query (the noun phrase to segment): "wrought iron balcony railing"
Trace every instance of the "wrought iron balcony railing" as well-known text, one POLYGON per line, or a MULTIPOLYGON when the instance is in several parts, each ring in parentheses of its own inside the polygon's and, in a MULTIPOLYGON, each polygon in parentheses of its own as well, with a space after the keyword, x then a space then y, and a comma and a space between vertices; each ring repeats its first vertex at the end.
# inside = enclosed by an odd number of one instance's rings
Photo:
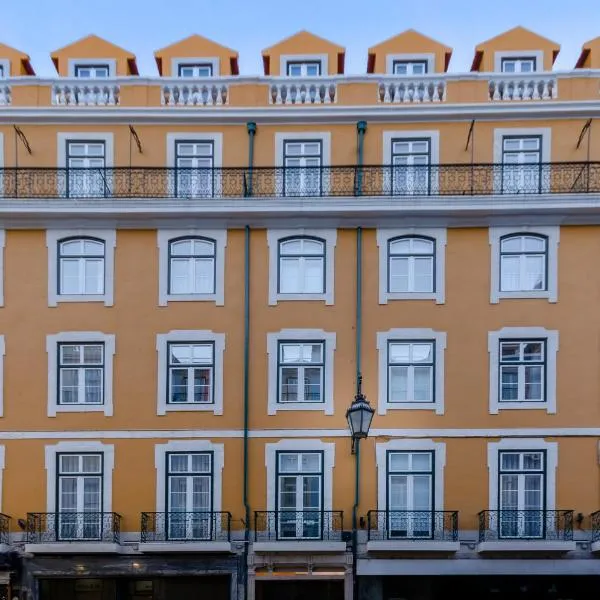
POLYGON ((0 544, 8 544, 9 542, 10 521, 10 517, 0 512, 0 544))
POLYGON ((368 541, 414 540, 453 541, 458 541, 458 511, 406 511, 386 510, 380 511, 372 510, 367 513, 368 529, 368 541))
POLYGON ((92 542, 119 543, 120 535, 121 515, 111 512, 66 512, 38 513, 27 513, 27 542, 33 544, 61 542, 92 542))
POLYGON ((263 541, 341 541, 343 528, 343 511, 306 510, 302 511, 286 510, 279 511, 256 511, 254 520, 255 540, 259 542, 263 541))
POLYGON ((592 542, 596 542, 600 541, 600 511, 597 511, 591 514, 592 536, 592 542))
POLYGON ((163 542, 220 541, 226 542, 230 540, 232 515, 228 512, 216 512, 205 511, 201 512, 165 512, 161 513, 145 512, 141 513, 141 543, 163 542))
POLYGON ((538 540, 573 541, 573 510, 506 510, 492 511, 486 510, 479 513, 479 542, 506 540, 538 540))
POLYGON ((92 168, 0 168, 0 198, 71 198, 75 199, 118 198, 163 198, 182 199, 299 197, 303 198, 363 196, 395 198, 406 201, 426 197, 449 196, 489 196, 600 193, 600 162, 558 162, 524 165, 482 164, 456 164, 409 166, 376 165, 368 166, 218 168, 120 167, 92 168))

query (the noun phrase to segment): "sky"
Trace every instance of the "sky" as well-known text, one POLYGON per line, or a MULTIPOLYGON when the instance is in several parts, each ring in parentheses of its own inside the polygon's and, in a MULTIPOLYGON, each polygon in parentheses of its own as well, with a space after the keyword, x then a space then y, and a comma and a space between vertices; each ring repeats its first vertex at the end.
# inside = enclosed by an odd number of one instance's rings
POLYGON ((262 73, 261 50, 300 30, 305 29, 346 47, 346 74, 366 73, 367 48, 408 28, 416 29, 454 49, 449 71, 469 72, 475 45, 517 25, 522 25, 562 45, 555 69, 572 69, 584 42, 600 35, 600 0, 578 0, 572 3, 564 0, 249 0, 55 0, 0 0, 0 41, 28 53, 36 74, 50 77, 56 73, 49 57, 50 52, 92 32, 136 54, 140 75, 158 75, 152 52, 194 33, 200 34, 239 51, 240 74, 254 75, 262 73))

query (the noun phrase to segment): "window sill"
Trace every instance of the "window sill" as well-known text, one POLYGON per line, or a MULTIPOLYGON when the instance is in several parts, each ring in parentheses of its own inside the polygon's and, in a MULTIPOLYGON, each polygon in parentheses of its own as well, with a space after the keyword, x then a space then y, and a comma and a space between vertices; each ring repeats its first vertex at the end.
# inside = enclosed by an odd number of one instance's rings
POLYGON ((164 300, 167 302, 217 302, 217 294, 183 294, 177 295, 173 294, 169 294, 164 296, 164 300))
POLYGON ((216 406, 214 403, 200 404, 193 404, 165 404, 162 406, 163 412, 159 414, 164 414, 170 412, 196 412, 194 411, 212 412, 218 415, 216 406))
POLYGON ((65 405, 59 404, 51 407, 51 409, 48 416, 56 416, 57 413, 78 413, 99 412, 104 413, 105 416, 112 416, 112 406, 104 404, 100 405, 86 405, 82 404, 70 405, 65 405))
POLYGON ((95 302, 100 302, 104 303, 108 305, 112 303, 107 295, 85 295, 56 295, 53 299, 54 305, 65 302, 76 302, 80 303, 95 302))
POLYGON ((417 402, 395 403, 388 403, 383 404, 383 408, 387 411, 388 410, 426 410, 433 411, 437 414, 443 414, 443 408, 434 402, 417 402))
POLYGON ((495 294, 495 298, 496 302, 501 299, 546 299, 554 303, 556 302, 556 299, 552 298, 550 292, 546 290, 542 291, 516 291, 512 292, 504 291, 498 292, 495 294))
POLYGON ((274 414, 279 411, 322 411, 326 414, 333 414, 326 402, 311 402, 313 403, 305 402, 291 402, 287 403, 278 403, 273 407, 273 411, 268 414, 274 414))
POLYGON ((324 301, 328 304, 332 304, 333 302, 328 300, 329 299, 326 293, 312 294, 306 293, 308 294, 295 293, 297 294, 287 294, 277 293, 275 297, 275 302, 286 301, 324 301))
POLYGON ((501 411, 506 410, 543 410, 549 413, 553 414, 554 412, 547 401, 542 402, 500 402, 494 407, 492 407, 492 414, 497 414, 501 411))
POLYGON ((387 303, 388 301, 403 300, 434 300, 438 304, 443 304, 444 301, 440 294, 433 292, 432 293, 418 292, 410 293, 412 292, 402 292, 398 293, 384 293, 383 300, 387 303))

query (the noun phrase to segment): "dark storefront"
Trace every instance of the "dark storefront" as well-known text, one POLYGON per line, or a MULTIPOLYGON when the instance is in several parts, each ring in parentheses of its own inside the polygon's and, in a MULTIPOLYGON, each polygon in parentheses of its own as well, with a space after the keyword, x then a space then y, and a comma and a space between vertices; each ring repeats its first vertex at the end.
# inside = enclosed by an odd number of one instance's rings
POLYGON ((317 580, 315 581, 257 581, 256 585, 255 600, 344 600, 344 582, 333 580, 317 580))

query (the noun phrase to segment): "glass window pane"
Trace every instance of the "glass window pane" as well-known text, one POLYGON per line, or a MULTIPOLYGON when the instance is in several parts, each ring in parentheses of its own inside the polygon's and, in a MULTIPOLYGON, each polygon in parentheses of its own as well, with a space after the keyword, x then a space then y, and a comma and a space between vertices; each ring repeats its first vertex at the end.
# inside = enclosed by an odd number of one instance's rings
POLYGON ((299 458, 298 454, 284 453, 286 454, 280 453, 279 456, 279 470, 282 472, 298 472, 299 468, 298 464, 299 458))
POLYGON ((390 453, 390 470, 395 471, 407 471, 409 468, 409 453, 390 453))
POLYGON ((518 366, 501 366, 501 401, 518 401, 518 366))
POLYGON ((546 248, 546 240, 543 238, 527 236, 523 238, 523 249, 528 252, 536 251, 540 252, 544 252, 546 248))
POLYGON ((170 461, 169 470, 172 472, 188 472, 188 467, 189 459, 187 454, 173 454, 169 455, 170 461))
POLYGON ((432 367, 414 367, 414 402, 433 402, 432 393, 432 367))
POLYGON ((431 469, 431 453, 416 453, 412 455, 412 469, 416 471, 427 471, 431 469))
POLYGON ((503 362, 510 361, 516 361, 520 360, 521 346, 521 342, 501 342, 501 359, 503 362))
POLYGON ((82 468, 83 472, 88 473, 101 473, 101 457, 97 455, 83 455, 82 460, 82 468))
POLYGON ((433 242, 428 240, 418 239, 416 238, 412 240, 412 252, 416 254, 424 253, 429 254, 433 253, 433 242))
POLYGON ((523 453, 523 468, 526 470, 541 470, 543 467, 543 455, 539 451, 534 453, 523 453))
POLYGON ((539 361, 543 360, 543 342, 528 342, 523 344, 523 357, 524 361, 539 361))
POLYGON ((390 253, 395 254, 406 254, 410 253, 411 245, 411 241, 408 237, 403 239, 395 240, 390 243, 390 253))
POLYGON ((417 344, 412 344, 412 361, 416 363, 421 362, 432 362, 433 358, 432 354, 433 350, 432 344, 417 344))
POLYGON ((306 453, 302 455, 301 464, 301 468, 303 472, 320 472, 320 466, 321 458, 320 454, 314 453, 306 453))
POLYGON ((391 366, 389 370, 389 402, 406 402, 408 399, 408 367, 391 366))
POLYGON ((299 293, 302 291, 300 278, 301 266, 301 258, 282 258, 280 261, 280 293, 299 293))
POLYGON ((501 459, 501 470, 518 470, 520 467, 520 459, 521 455, 517 453, 502 452, 500 455, 501 459))
POLYGON ((206 454, 192 454, 192 472, 202 472, 206 473, 211 471, 211 459, 210 455, 206 454))
POLYGON ((522 250, 523 237, 511 237, 509 238, 504 238, 501 242, 501 251, 506 252, 518 252, 522 250))
POLYGON ((394 363, 408 363, 410 359, 410 344, 396 343, 391 343, 389 346, 389 362, 394 363))
POLYGON ((61 473, 75 473, 79 472, 80 468, 80 455, 60 455, 60 469, 61 473))

